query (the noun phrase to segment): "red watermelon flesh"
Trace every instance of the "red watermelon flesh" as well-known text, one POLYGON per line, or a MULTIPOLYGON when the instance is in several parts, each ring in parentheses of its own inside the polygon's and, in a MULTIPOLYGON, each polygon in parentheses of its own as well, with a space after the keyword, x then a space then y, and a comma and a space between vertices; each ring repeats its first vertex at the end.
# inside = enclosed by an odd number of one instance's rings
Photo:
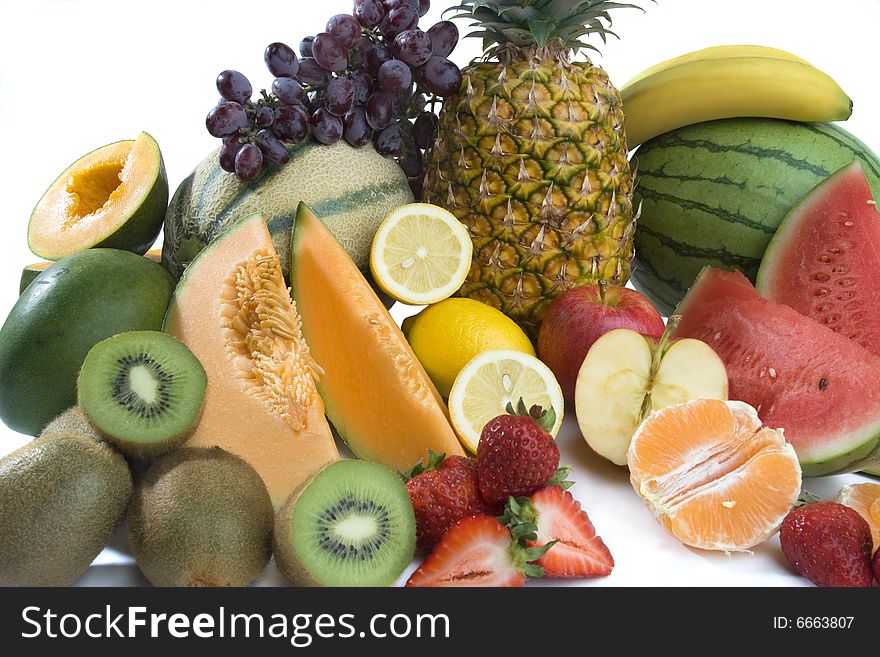
POLYGON ((771 301, 785 304, 855 341, 873 353, 880 355, 880 230, 880 215, 860 163, 856 161, 840 170, 822 182, 789 211, 765 252, 757 278, 757 289, 771 301))
POLYGON ((675 336, 701 339, 716 351, 725 364, 728 374, 730 399, 743 401, 755 407, 766 426, 784 429, 786 439, 795 446, 805 477, 855 471, 870 463, 880 464, 880 358, 840 334, 784 305, 764 299, 741 273, 705 268, 676 311, 682 317, 675 336))

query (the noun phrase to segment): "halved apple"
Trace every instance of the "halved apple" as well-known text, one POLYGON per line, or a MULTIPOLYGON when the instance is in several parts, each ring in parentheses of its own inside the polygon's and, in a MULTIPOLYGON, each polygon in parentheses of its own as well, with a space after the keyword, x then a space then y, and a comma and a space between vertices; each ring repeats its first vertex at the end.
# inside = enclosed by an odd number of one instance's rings
POLYGON ((615 329, 600 337, 589 350, 579 371, 575 388, 575 410, 580 429, 587 443, 596 453, 618 465, 626 465, 630 441, 637 428, 650 413, 665 407, 702 397, 727 400, 728 380, 723 362, 707 343, 694 339, 670 340, 668 328, 659 342, 629 329, 615 329))

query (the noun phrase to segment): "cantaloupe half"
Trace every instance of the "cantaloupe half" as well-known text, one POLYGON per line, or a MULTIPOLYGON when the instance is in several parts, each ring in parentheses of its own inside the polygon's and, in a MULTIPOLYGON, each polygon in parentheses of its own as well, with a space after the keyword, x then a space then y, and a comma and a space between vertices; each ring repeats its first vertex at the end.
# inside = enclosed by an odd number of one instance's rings
POLYGON ((307 206, 300 203, 292 236, 290 269, 292 293, 302 317, 302 332, 323 372, 317 386, 325 402, 327 415, 343 439, 360 458, 404 470, 426 457, 429 449, 449 455, 464 454, 449 421, 443 401, 400 330, 346 251, 307 206))
POLYGON ((275 507, 281 507, 291 493, 339 455, 315 384, 318 370, 300 331, 300 320, 283 279, 280 262, 263 218, 256 215, 244 219, 199 254, 179 281, 165 319, 165 330, 186 344, 206 369, 208 383, 202 417, 186 447, 218 446, 243 458, 258 472, 266 484, 275 507))

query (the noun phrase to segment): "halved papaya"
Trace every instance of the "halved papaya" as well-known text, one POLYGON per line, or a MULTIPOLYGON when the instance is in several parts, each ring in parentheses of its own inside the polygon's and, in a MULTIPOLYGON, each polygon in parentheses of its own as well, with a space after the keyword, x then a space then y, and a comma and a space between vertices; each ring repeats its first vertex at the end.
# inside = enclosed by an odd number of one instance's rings
POLYGON ((302 317, 302 332, 323 372, 318 384, 330 421, 355 454, 362 459, 405 470, 426 457, 428 450, 459 455, 464 453, 449 422, 444 403, 398 327, 354 262, 332 234, 305 204, 300 203, 292 235, 290 272, 293 296, 302 317))
POLYGON ((52 184, 34 208, 28 227, 28 244, 33 254, 49 260, 57 260, 72 253, 96 246, 122 249, 142 254, 152 246, 161 228, 168 201, 168 180, 159 146, 149 134, 141 132, 136 139, 116 142, 92 151, 69 166, 52 184))
POLYGON ((289 495, 339 455, 315 383, 319 371, 300 332, 300 320, 284 282, 280 262, 264 219, 258 214, 244 219, 202 251, 187 268, 176 289, 165 320, 165 330, 188 346, 206 369, 208 381, 201 421, 186 445, 200 447, 218 446, 243 458, 260 474, 277 509, 289 495))

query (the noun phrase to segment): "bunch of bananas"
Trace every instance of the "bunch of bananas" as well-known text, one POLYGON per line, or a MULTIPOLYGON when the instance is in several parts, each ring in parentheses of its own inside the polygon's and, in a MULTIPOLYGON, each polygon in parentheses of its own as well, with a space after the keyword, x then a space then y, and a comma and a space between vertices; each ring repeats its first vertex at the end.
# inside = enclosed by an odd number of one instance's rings
POLYGON ((740 117, 766 117, 808 122, 820 122, 846 120, 852 112, 852 101, 832 78, 806 61, 790 53, 769 47, 745 45, 726 45, 704 49, 662 62, 642 72, 621 88, 626 124, 627 145, 631 149, 656 136, 691 124, 718 119, 740 117))

